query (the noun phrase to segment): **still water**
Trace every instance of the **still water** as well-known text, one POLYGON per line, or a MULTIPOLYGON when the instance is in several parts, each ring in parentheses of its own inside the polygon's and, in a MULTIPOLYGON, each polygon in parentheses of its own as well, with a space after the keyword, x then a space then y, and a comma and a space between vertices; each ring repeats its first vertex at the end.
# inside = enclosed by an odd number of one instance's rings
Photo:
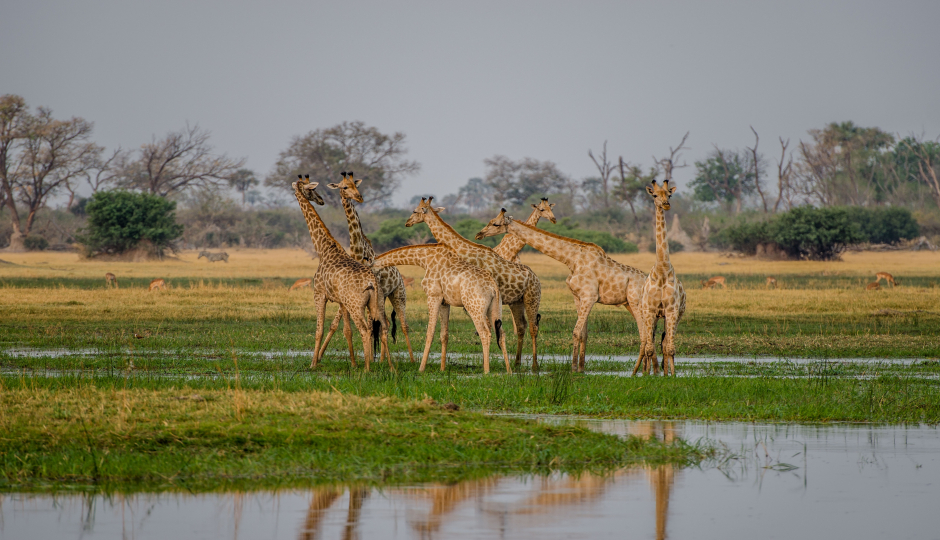
POLYGON ((208 494, 58 495, 0 494, 0 539, 117 538, 369 539, 374 538, 592 538, 758 539, 789 538, 909 538, 940 539, 940 432, 936 427, 911 426, 752 424, 734 423, 603 421, 550 417, 539 421, 580 423, 605 432, 693 440, 703 437, 727 446, 736 458, 698 468, 664 466, 627 468, 609 476, 494 477, 450 485, 423 485, 374 488, 343 486, 302 490, 208 494))

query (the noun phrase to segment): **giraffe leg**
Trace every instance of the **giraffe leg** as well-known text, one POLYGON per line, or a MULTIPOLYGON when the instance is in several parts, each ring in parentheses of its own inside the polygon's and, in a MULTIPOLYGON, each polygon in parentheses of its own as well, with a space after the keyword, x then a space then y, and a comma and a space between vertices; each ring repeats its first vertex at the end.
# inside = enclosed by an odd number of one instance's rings
POLYGON ((369 373, 371 365, 371 361, 374 360, 374 352, 372 346, 372 328, 371 321, 367 321, 363 314, 364 309, 360 309, 350 312, 350 316, 360 334, 363 343, 365 363, 365 371, 369 373))
POLYGON ((441 352, 441 371, 444 371, 446 363, 446 357, 449 332, 449 324, 450 306, 447 304, 441 304, 439 312, 439 317, 441 326, 440 330, 441 352))
POLYGON ((670 375, 675 376, 674 360, 675 352, 675 345, 674 340, 679 321, 679 314, 675 311, 667 312, 664 322, 665 324, 665 335, 662 346, 663 350, 663 365, 664 375, 670 375))
POLYGON ((579 298, 578 313, 578 318, 573 331, 574 343, 572 358, 572 372, 584 371, 584 358, 586 351, 587 329, 587 319, 597 299, 596 297, 585 297, 579 298))
POLYGON ((537 341, 539 330, 539 323, 540 315, 537 313, 540 305, 540 289, 533 288, 532 292, 524 297, 525 313, 528 320, 529 330, 532 342, 532 372, 538 372, 537 345, 537 341))
POLYGON ((525 306, 521 303, 509 304, 514 329, 517 339, 517 347, 515 363, 515 367, 520 367, 522 363, 522 353, 523 343, 525 338, 526 324, 525 306))
POLYGON ((340 307, 336 314, 322 343, 320 350, 317 351, 317 356, 318 362, 321 360, 328 345, 336 330, 338 329, 340 321, 343 316, 344 309, 341 304, 340 307))
POLYGON ((419 367, 419 372, 423 372, 426 367, 432 342, 433 342, 434 332, 438 317, 438 313, 442 302, 442 298, 434 298, 431 297, 427 298, 429 313, 426 342, 421 363, 419 367))
POLYGON ((642 364, 643 373, 645 376, 649 374, 651 358, 654 365, 654 374, 656 369, 655 364, 655 341, 654 336, 657 319, 652 314, 652 310, 645 307, 645 305, 641 305, 637 319, 638 326, 640 329, 640 348, 638 358, 632 374, 635 375, 642 364))
POLYGON ((415 361, 409 335, 409 328, 406 321, 406 292, 402 283, 393 293, 389 298, 393 306, 393 310, 397 315, 401 323, 401 327, 404 334, 411 363, 415 361))
MULTIPOLYGON (((501 317, 501 303, 496 300, 492 309, 491 324, 495 330, 498 329, 497 345, 502 352, 504 358, 506 369, 508 374, 512 374, 512 370, 506 347, 506 332, 501 329, 502 324, 501 317)), ((524 325, 520 325, 524 329, 524 325)))
POLYGON ((491 331, 489 327, 487 314, 481 310, 477 309, 472 310, 468 309, 467 311, 473 322, 477 333, 481 341, 484 360, 483 368, 485 374, 489 373, 490 368, 489 363, 489 351, 491 339, 491 331))
POLYGON ((317 294, 315 299, 317 312, 317 322, 314 349, 314 355, 311 364, 311 369, 316 368, 321 339, 323 332, 326 304, 327 300, 325 294, 317 294))
POLYGON ((357 365, 354 346, 353 345, 353 326, 348 312, 343 307, 343 333, 348 345, 350 357, 351 365, 355 368, 357 365))

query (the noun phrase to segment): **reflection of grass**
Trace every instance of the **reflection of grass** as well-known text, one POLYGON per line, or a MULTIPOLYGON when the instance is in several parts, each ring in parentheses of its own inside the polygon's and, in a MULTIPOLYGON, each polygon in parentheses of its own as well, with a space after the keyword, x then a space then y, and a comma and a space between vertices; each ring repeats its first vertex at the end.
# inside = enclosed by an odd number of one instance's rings
POLYGON ((40 380, 21 385, 11 379, 0 399, 0 490, 41 489, 71 484, 93 484, 123 490, 183 489, 200 490, 246 486, 257 488, 348 481, 389 484, 428 481, 455 481, 499 472, 604 471, 647 459, 683 464, 694 463, 707 456, 708 449, 679 442, 669 445, 639 438, 621 439, 572 426, 549 426, 530 421, 448 410, 429 400, 404 400, 387 397, 363 398, 335 392, 288 392, 273 389, 259 390, 219 382, 212 389, 126 388, 101 381, 58 381, 46 388, 40 380))

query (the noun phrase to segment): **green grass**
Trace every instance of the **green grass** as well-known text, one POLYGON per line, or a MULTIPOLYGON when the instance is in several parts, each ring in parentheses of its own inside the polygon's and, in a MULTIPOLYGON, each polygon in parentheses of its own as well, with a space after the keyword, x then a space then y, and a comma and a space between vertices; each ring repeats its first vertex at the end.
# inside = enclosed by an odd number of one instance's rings
POLYGON ((190 386, 131 384, 123 387, 118 379, 6 379, 0 395, 0 491, 22 491, 88 487, 129 491, 253 489, 350 482, 390 485, 431 481, 450 482, 495 474, 609 471, 637 462, 695 464, 713 453, 709 447, 678 442, 669 444, 636 437, 622 439, 573 426, 553 426, 526 420, 450 410, 428 399, 409 400, 387 397, 361 398, 329 389, 325 392, 296 392, 235 386, 197 384, 190 386))

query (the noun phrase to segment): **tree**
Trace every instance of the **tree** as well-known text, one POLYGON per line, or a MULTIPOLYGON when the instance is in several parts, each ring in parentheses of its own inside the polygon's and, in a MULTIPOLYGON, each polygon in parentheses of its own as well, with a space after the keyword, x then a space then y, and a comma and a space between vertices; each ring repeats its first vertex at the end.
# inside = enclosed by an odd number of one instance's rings
POLYGON ((878 128, 862 128, 851 122, 831 123, 822 130, 814 129, 809 131, 812 142, 800 142, 800 160, 796 168, 799 189, 806 198, 823 206, 844 205, 855 205, 862 206, 883 201, 886 195, 892 188, 888 183, 884 168, 886 152, 894 142, 894 137, 878 128))
MULTIPOLYGON (((400 132, 389 135, 384 134, 374 127, 369 127, 360 121, 342 123, 327 129, 315 130, 302 137, 294 137, 286 150, 282 151, 273 171, 265 180, 265 184, 282 190, 289 189, 291 181, 299 174, 309 174, 311 179, 322 184, 337 182, 341 171, 353 171, 356 178, 367 180, 359 188, 367 205, 388 206, 403 177, 417 173, 420 169, 420 163, 406 160, 405 134, 400 132)), ((338 192, 334 190, 325 190, 320 193, 333 204, 340 204, 338 192)))
POLYGON ((94 194, 86 206, 88 224, 78 237, 88 254, 121 254, 139 247, 142 242, 147 242, 149 251, 156 256, 162 256, 166 249, 173 249, 173 241, 183 234, 183 226, 176 222, 175 212, 176 202, 154 195, 121 191, 100 191, 94 194))
POLYGON ((694 198, 706 202, 723 201, 729 204, 733 204, 735 214, 740 213, 744 197, 755 190, 755 171, 759 171, 759 164, 752 166, 749 153, 731 150, 721 149, 716 146, 714 151, 709 153, 704 161, 695 162, 696 172, 695 179, 689 184, 693 189, 694 198))
POLYGON ((245 202, 246 194, 252 186, 258 185, 259 181, 256 177, 254 171, 244 168, 243 168, 236 171, 228 180, 229 185, 241 194, 242 198, 242 207, 245 207, 245 202))
MULTIPOLYGON (((641 167, 624 161, 623 157, 619 157, 619 169, 620 177, 619 182, 614 188, 611 195, 617 200, 628 204, 633 215, 635 227, 639 228, 639 222, 635 207, 636 198, 643 193, 645 193, 645 187, 658 177, 658 169, 654 167, 650 169, 648 173, 644 175, 641 167)), ((642 200, 648 200, 647 197, 642 200)))
POLYGON ((789 139, 785 141, 780 136, 779 141, 781 145, 781 155, 780 159, 777 163, 778 173, 778 194, 774 204, 773 211, 776 214, 782 202, 786 203, 787 210, 791 209, 794 205, 794 201, 795 191, 791 182, 793 170, 793 160, 792 153, 788 155, 789 139))
POLYGON ((93 125, 82 119, 56 120, 49 109, 40 107, 35 114, 31 114, 23 98, 13 95, 5 95, 0 100, 0 185, 3 193, 2 200, 11 213, 12 232, 8 249, 16 251, 25 249, 23 242, 32 229, 37 213, 49 196, 84 174, 98 159, 102 149, 89 141, 93 125), (21 217, 16 202, 26 205, 25 220, 21 217))
POLYGON ((602 194, 603 207, 606 208, 609 206, 609 180, 611 175, 615 169, 614 165, 608 161, 607 154, 607 141, 605 140, 603 144, 603 150, 597 159, 589 149, 588 154, 598 170, 601 190, 602 194))
POLYGON ((554 193, 564 193, 570 191, 572 182, 568 176, 559 170, 553 162, 547 161, 540 161, 530 158, 525 158, 520 161, 513 161, 503 155, 497 155, 492 158, 483 160, 488 169, 485 181, 494 191, 494 200, 497 204, 522 205, 531 195, 548 196, 554 193))
POLYGON ((471 214, 484 210, 490 207, 493 191, 491 188, 482 178, 476 177, 469 179, 465 185, 460 188, 458 192, 459 202, 467 207, 471 214))
POLYGON ((769 211, 767 201, 762 189, 761 182, 761 175, 764 171, 763 157, 758 153, 759 137, 756 131, 751 125, 750 129, 755 136, 755 143, 754 147, 748 147, 750 161, 751 171, 753 178, 754 187, 758 193, 761 200, 762 207, 765 214, 769 211))
POLYGON ((901 181, 925 185, 939 208, 940 206, 940 154, 940 141, 922 141, 914 137, 907 137, 898 142, 893 151, 894 171, 901 181))
POLYGON ((151 142, 143 145, 136 153, 136 158, 124 164, 120 175, 119 186, 128 189, 135 189, 154 195, 165 197, 179 193, 191 187, 215 186, 222 182, 226 182, 245 164, 245 159, 232 159, 223 154, 215 155, 209 142, 210 132, 200 129, 198 125, 187 126, 179 131, 170 133, 158 141, 155 136, 151 142))

